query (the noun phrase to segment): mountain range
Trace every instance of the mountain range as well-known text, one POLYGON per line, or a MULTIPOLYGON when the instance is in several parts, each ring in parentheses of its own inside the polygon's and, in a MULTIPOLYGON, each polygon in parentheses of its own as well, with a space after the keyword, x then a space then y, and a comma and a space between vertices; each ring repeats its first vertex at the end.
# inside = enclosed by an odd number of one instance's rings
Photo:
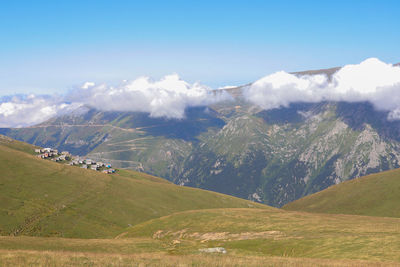
POLYGON ((230 196, 194 188, 178 186, 166 180, 143 173, 121 169, 115 174, 106 174, 39 158, 34 155, 34 146, 0 135, 0 227, 0 266, 64 266, 110 265, 127 266, 140 263, 150 265, 173 266, 179 265, 242 266, 278 266, 298 265, 315 266, 397 266, 399 261, 399 219, 398 199, 400 187, 399 170, 384 172, 348 181, 291 203, 280 209, 230 196))
MULTIPOLYGON (((400 122, 388 120, 388 112, 375 110, 370 102, 358 102, 354 103, 325 101, 314 103, 293 103, 286 107, 264 110, 243 98, 243 91, 248 85, 234 88, 225 89, 234 99, 204 107, 193 107, 186 110, 184 119, 153 118, 148 113, 132 112, 101 111, 88 107, 82 107, 73 113, 53 118, 38 125, 24 128, 0 129, 0 133, 19 140, 43 147, 52 147, 97 160, 110 162, 116 167, 144 172, 165 178, 176 184, 210 190, 279 207, 302 197, 322 190, 328 187, 356 177, 400 167, 400 122)), ((320 74, 331 75, 340 68, 334 68, 325 70, 298 72, 295 75, 320 74)))

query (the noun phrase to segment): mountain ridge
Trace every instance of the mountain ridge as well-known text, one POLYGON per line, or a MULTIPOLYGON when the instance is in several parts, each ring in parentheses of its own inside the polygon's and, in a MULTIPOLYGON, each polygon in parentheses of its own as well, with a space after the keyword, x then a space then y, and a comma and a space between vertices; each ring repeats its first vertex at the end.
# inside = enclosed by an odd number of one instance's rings
MULTIPOLYGON (((400 167, 400 121, 388 121, 388 112, 376 110, 370 102, 346 102, 292 103, 286 107, 264 110, 246 101, 241 93, 247 85, 225 90, 233 96, 234 100, 217 103, 206 107, 186 108, 186 118, 180 120, 150 117, 148 113, 132 112, 106 112, 88 108, 86 112, 53 118, 37 126, 17 129, 0 129, 0 133, 33 144, 67 150, 77 155, 85 155, 93 159, 110 162, 119 168, 137 170, 165 178, 177 184, 212 190, 279 207, 294 200, 341 182, 368 174, 400 167)), ((298 73, 333 73, 337 68, 297 72, 298 73)))

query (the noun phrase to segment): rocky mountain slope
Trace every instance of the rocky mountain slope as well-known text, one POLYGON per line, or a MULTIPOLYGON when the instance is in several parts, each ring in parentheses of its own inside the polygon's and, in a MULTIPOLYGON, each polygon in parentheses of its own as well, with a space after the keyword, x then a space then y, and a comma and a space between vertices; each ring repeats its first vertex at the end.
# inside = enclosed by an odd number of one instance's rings
MULTIPOLYGON (((273 109, 266 111, 245 101, 242 95, 243 87, 226 90, 233 96, 233 100, 206 107, 189 108, 186 112, 186 118, 181 120, 154 118, 145 113, 123 112, 103 112, 87 108, 66 116, 55 118, 36 126, 19 129, 1 129, 0 132, 11 137, 41 146, 50 146, 76 154, 111 162, 114 166, 141 171, 167 178, 177 184, 203 188, 261 202, 278 207, 309 194, 320 191, 332 185, 357 177, 372 173, 400 167, 400 122, 387 120, 387 112, 376 111, 370 103, 323 102, 317 103, 295 103, 286 108, 273 109)), ((335 69, 317 71, 330 75, 335 69)))

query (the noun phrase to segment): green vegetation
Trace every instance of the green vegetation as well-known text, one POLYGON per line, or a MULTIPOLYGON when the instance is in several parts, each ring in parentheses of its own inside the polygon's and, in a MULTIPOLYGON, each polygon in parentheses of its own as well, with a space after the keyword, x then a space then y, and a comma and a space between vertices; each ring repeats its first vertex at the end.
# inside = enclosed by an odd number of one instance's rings
POLYGON ((35 154, 34 149, 39 147, 31 145, 27 143, 18 141, 10 138, 3 135, 0 135, 0 145, 15 150, 24 152, 28 154, 34 155, 35 154))
POLYGON ((400 217, 400 169, 396 169, 366 176, 352 180, 336 185, 317 193, 305 197, 288 204, 282 208, 286 210, 292 210, 323 213, 348 214, 353 214, 375 216, 400 217))
POLYGON ((138 237, 142 238, 151 237, 171 245, 171 253, 183 254, 194 253, 200 248, 211 247, 225 247, 228 253, 244 255, 313 258, 336 259, 353 259, 377 261, 389 260, 394 261, 400 261, 400 231, 399 227, 400 219, 396 218, 367 217, 363 216, 345 215, 316 214, 278 210, 244 209, 215 209, 211 210, 186 211, 151 220, 132 227, 119 238, 127 238, 138 237))
MULTIPOLYGON (((27 266, 103 266, 156 266, 161 267, 194 266, 199 267, 206 266, 213 267, 252 266, 256 267, 265 266, 275 267, 276 266, 310 266, 314 267, 325 266, 347 267, 372 266, 380 267, 385 266, 396 266, 396 263, 390 262, 375 262, 360 260, 341 260, 302 258, 284 257, 248 256, 242 255, 204 255, 200 254, 192 255, 171 255, 163 252, 151 253, 140 253, 126 254, 118 252, 117 253, 83 252, 74 252, 62 250, 49 251, 41 250, 0 250, 0 265, 4 267, 27 266)), ((103 246, 107 247, 110 245, 105 243, 103 246)), ((67 240, 66 243, 73 240, 67 240)))
POLYGON ((300 212, 291 212, 275 209, 234 209, 226 208, 180 212, 142 223, 130 228, 116 239, 81 239, 46 237, 28 237, 24 236, 14 237, 5 236, 0 238, 0 266, 58 266, 62 265, 85 266, 181 266, 292 266, 396 266, 400 264, 400 231, 398 227, 400 219, 349 215, 315 214, 300 212), (210 254, 199 252, 200 248, 225 247, 227 254, 210 254))
MULTIPOLYGON (((0 138, 0 165, 2 172, 0 179, 0 235, 0 266, 199 266, 285 266, 290 265, 313 266, 334 266, 400 265, 400 218, 372 217, 353 215, 314 213, 282 210, 229 196, 193 188, 177 186, 166 180, 146 174, 123 170, 114 176, 40 159, 28 153, 34 147, 6 138, 0 138), (227 250, 226 254, 203 253, 200 249, 222 247, 227 250)), ((339 186, 356 183, 362 192, 370 192, 370 197, 386 196, 375 200, 384 203, 379 208, 371 207, 371 211, 396 209, 399 188, 396 178, 399 171, 391 171, 380 174, 354 180, 339 186)), ((361 195, 353 187, 341 194, 355 194, 359 199, 361 195)), ((373 201, 362 204, 367 208, 373 201)))
POLYGON ((340 102, 298 103, 285 107, 264 111, 242 99, 240 88, 229 90, 234 96, 234 101, 221 102, 206 108, 187 108, 185 120, 171 120, 150 117, 149 114, 137 112, 103 112, 89 108, 86 112, 67 115, 51 119, 42 124, 26 128, 10 129, 0 129, 0 133, 37 145, 56 148, 60 151, 68 151, 75 155, 85 155, 93 160, 111 163, 115 168, 137 170, 167 179, 177 184, 201 188, 260 202, 276 207, 280 207, 292 201, 324 189, 332 185, 360 176, 400 167, 400 140, 397 133, 400 123, 387 120, 387 115, 377 111, 368 103, 344 103, 340 102))
POLYGON ((6 145, 0 143, 0 168, 2 173, 0 177, 0 235, 19 235, 52 236, 86 238, 113 237, 123 231, 127 227, 154 218, 180 211, 197 209, 231 207, 251 207, 268 208, 268 207, 237 198, 198 189, 177 186, 161 179, 140 173, 128 171, 123 171, 119 174, 109 175, 40 159, 20 151, 27 147, 24 143, 9 140, 6 145))

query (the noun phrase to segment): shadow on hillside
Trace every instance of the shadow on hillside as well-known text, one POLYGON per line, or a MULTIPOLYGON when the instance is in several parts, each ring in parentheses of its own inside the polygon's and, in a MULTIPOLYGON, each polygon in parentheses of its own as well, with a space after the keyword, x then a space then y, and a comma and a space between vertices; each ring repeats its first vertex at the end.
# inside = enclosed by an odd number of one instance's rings
POLYGON ((287 107, 277 108, 269 110, 263 110, 255 115, 259 117, 269 124, 284 124, 289 123, 294 124, 303 122, 307 117, 301 114, 305 114, 309 112, 312 114, 317 114, 326 109, 326 105, 331 104, 336 104, 336 116, 354 130, 359 131, 363 130, 366 124, 368 124, 378 132, 380 136, 386 139, 392 139, 400 142, 400 120, 392 121, 388 120, 389 111, 384 111, 376 110, 372 104, 368 102, 356 102, 352 103, 348 102, 321 102, 319 103, 295 103, 291 104, 287 107))
POLYGON ((163 136, 167 138, 178 139, 182 139, 188 141, 197 141, 197 136, 204 132, 207 132, 209 128, 221 128, 226 124, 223 120, 217 117, 218 114, 212 109, 205 107, 193 107, 185 109, 185 118, 181 119, 153 118, 147 113, 141 113, 137 112, 133 113, 126 113, 119 118, 117 123, 119 127, 128 128, 134 128, 142 130, 153 136, 163 136))
POLYGON ((302 122, 307 118, 300 113, 302 112, 314 111, 312 113, 317 113, 327 102, 315 103, 302 103, 292 103, 287 107, 276 108, 259 112, 255 115, 263 119, 267 124, 273 124, 300 123, 302 122))
POLYGON ((400 120, 392 121, 388 120, 389 111, 379 111, 375 109, 371 103, 367 102, 360 102, 354 103, 344 102, 340 102, 337 104, 336 113, 339 118, 340 118, 354 130, 362 131, 367 123, 378 132, 381 137, 389 139, 393 139, 400 142, 400 120))

